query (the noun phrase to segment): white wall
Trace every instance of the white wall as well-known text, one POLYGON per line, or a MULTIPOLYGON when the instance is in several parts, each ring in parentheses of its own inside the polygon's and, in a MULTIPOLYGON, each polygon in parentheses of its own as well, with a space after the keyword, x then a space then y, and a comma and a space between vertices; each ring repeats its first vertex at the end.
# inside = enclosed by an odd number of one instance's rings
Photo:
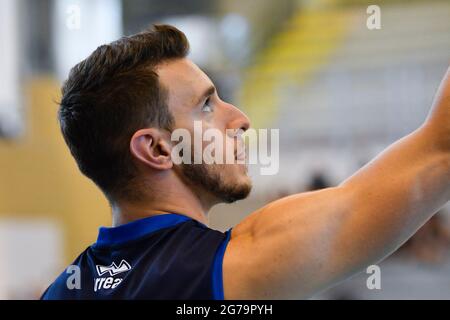
POLYGON ((21 128, 21 119, 19 111, 20 104, 19 83, 19 13, 18 9, 19 5, 19 1, 15 0, 0 0, 0 131, 2 131, 7 135, 14 135, 18 134, 21 128))
POLYGON ((122 36, 122 9, 120 0, 54 0, 53 23, 53 43, 56 61, 55 61, 58 77, 62 80, 66 79, 71 68, 86 57, 99 46, 110 42, 116 40, 122 36))
POLYGON ((56 277, 63 267, 63 239, 60 226, 53 222, 41 220, 26 219, 22 220, 0 219, 0 299, 36 299, 56 277))

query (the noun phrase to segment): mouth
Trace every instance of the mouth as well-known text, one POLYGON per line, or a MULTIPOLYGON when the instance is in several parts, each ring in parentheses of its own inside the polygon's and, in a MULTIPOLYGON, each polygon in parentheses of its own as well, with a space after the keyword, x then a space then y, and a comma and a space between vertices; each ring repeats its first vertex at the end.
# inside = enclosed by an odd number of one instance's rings
POLYGON ((244 163, 245 165, 247 158, 247 149, 245 144, 243 140, 238 140, 237 143, 237 147, 235 150, 235 161, 237 161, 240 163, 244 163))
POLYGON ((246 154, 245 150, 237 154, 235 154, 235 160, 237 161, 244 162, 245 164, 246 158, 246 154))

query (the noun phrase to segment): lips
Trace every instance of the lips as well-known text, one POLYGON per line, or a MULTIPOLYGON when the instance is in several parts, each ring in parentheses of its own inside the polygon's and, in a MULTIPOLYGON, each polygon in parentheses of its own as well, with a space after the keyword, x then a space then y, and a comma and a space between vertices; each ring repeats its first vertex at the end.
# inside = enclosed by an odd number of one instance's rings
POLYGON ((237 147, 235 151, 235 160, 240 161, 245 163, 246 159, 246 146, 243 140, 241 138, 237 140, 237 147))
POLYGON ((235 155, 235 160, 240 161, 245 161, 246 159, 246 154, 245 150, 241 152, 240 153, 235 155))

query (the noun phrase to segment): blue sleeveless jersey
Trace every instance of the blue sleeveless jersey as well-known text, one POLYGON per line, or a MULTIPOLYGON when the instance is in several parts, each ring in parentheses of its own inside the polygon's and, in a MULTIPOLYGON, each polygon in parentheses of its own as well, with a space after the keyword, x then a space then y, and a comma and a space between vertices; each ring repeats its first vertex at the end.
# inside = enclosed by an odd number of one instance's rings
POLYGON ((184 299, 220 300, 224 299, 222 272, 223 256, 231 234, 231 229, 224 233, 209 228, 203 224, 188 217, 176 214, 165 214, 139 220, 113 228, 100 228, 97 242, 85 250, 55 281, 45 292, 41 299, 49 300, 56 299, 184 299))

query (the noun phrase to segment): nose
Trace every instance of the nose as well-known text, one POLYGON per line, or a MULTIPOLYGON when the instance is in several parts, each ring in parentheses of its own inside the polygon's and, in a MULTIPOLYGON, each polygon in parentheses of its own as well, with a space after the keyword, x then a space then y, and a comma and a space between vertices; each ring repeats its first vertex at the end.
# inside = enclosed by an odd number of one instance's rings
POLYGON ((247 115, 235 106, 227 103, 228 108, 227 113, 228 113, 230 117, 229 123, 228 121, 227 129, 240 129, 245 132, 246 131, 250 128, 250 120, 247 115))

